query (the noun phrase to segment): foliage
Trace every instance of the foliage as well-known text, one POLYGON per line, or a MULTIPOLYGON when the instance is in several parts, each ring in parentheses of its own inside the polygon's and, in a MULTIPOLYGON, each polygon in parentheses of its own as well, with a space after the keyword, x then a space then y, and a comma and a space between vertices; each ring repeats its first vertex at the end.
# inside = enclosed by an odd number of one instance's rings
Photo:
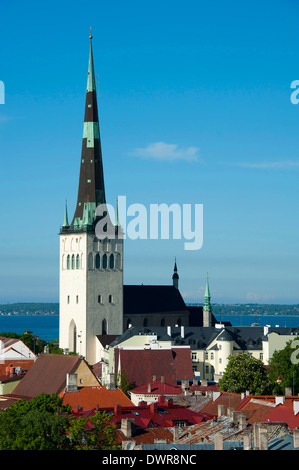
POLYGON ((5 410, 0 411, 0 450, 84 450, 95 449, 99 450, 110 449, 118 449, 119 447, 114 444, 116 433, 116 426, 109 424, 110 418, 106 413, 97 413, 93 416, 86 418, 82 417, 76 418, 72 415, 72 408, 68 405, 63 405, 63 400, 54 394, 42 394, 28 401, 22 400, 16 402, 5 410))
POLYGON ((120 388, 128 397, 129 395, 129 391, 134 387, 132 386, 134 385, 130 384, 127 373, 125 370, 121 370, 121 371, 117 373, 115 378, 116 384, 116 386, 120 388))
POLYGON ((283 350, 277 351, 274 352, 270 361, 269 362, 268 374, 272 384, 274 394, 285 394, 285 387, 290 387, 294 395, 299 393, 299 366, 297 357, 298 353, 294 347, 297 344, 298 347, 298 340, 295 339, 288 342, 283 350), (281 382, 277 380, 279 378, 281 382))
POLYGON ((0 450, 57 450, 68 448, 69 442, 66 433, 68 423, 67 412, 72 411, 69 406, 66 407, 62 405, 62 400, 54 394, 49 395, 42 394, 29 401, 22 400, 18 401, 5 410, 0 411, 0 450))
POLYGON ((72 448, 75 450, 119 450, 119 446, 115 445, 114 443, 116 435, 116 425, 109 424, 111 417, 105 412, 97 412, 92 416, 85 418, 83 416, 77 417, 72 417, 68 431, 68 435, 70 439, 72 448))
POLYGON ((266 394, 270 392, 270 383, 266 369, 262 361, 246 354, 239 354, 234 356, 229 356, 228 360, 228 364, 222 377, 219 381, 219 389, 223 391, 235 393, 239 394, 248 390, 251 394, 260 395, 266 394))

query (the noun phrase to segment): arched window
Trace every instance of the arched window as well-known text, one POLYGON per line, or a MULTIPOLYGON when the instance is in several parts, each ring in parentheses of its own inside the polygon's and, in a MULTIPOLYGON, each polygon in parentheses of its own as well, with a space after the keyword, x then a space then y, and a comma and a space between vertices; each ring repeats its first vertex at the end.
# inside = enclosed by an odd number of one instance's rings
POLYGON ((114 269, 114 256, 112 253, 109 258, 109 267, 110 269, 114 269))
POLYGON ((67 298, 67 302, 69 305, 70 301, 70 296, 68 294, 67 298))
POLYGON ((102 295, 98 295, 98 303, 102 303, 102 295))
POLYGON ((97 252, 95 259, 95 265, 96 269, 99 269, 100 267, 100 256, 97 252))
POLYGON ((88 269, 93 269, 93 257, 92 253, 89 253, 88 258, 88 269))
POLYGON ((68 255, 67 258, 67 268, 69 271, 70 267, 70 255, 68 255))
POLYGON ((143 327, 147 327, 148 323, 148 320, 145 318, 143 321, 143 327))
POLYGON ((110 293, 109 298, 109 303, 113 303, 113 297, 110 293))
POLYGON ((177 322, 177 325, 180 326, 181 326, 181 319, 179 318, 177 322))
POLYGON ((72 266, 71 264, 72 269, 75 269, 75 256, 73 253, 72 258, 72 266))
POLYGON ((107 322, 105 318, 102 322, 102 335, 106 335, 107 333, 107 322))
POLYGON ((103 269, 107 269, 107 254, 104 254, 103 259, 103 269))
POLYGON ((76 259, 76 269, 80 269, 80 258, 79 254, 77 254, 76 259))
POLYGON ((165 320, 163 317, 161 320, 161 326, 164 327, 165 325, 165 320))
POLYGON ((80 296, 76 295, 76 302, 78 305, 79 301, 79 297, 80 296))

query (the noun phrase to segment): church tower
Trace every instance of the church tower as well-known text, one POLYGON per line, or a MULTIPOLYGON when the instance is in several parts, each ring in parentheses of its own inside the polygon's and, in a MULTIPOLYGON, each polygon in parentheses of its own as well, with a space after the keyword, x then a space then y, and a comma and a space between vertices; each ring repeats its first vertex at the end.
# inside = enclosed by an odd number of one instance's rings
POLYGON ((92 365, 98 361, 97 352, 97 335, 108 334, 123 334, 123 240, 117 218, 116 223, 110 224, 113 228, 113 233, 109 232, 107 236, 97 238, 97 222, 103 221, 103 216, 97 215, 96 209, 99 205, 106 204, 102 156, 96 90, 92 44, 92 37, 90 34, 90 46, 81 158, 77 202, 73 218, 70 224, 68 218, 67 205, 65 205, 64 221, 60 231, 60 299, 59 342, 60 348, 83 355, 88 363, 92 365))
POLYGON ((203 325, 204 327, 208 327, 212 326, 212 309, 210 299, 211 299, 209 285, 208 277, 207 276, 206 284, 204 301, 203 312, 203 325))

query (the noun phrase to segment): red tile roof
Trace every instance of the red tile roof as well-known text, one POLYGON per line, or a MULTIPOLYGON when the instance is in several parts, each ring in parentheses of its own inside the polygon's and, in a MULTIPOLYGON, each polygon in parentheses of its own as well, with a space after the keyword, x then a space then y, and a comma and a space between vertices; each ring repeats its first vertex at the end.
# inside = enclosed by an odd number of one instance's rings
POLYGON ((31 368, 34 363, 35 359, 26 359, 22 360, 18 359, 16 360, 5 360, 0 362, 0 375, 5 375, 6 373, 6 368, 10 365, 12 365, 12 367, 21 367, 22 370, 26 370, 26 371, 31 368))
POLYGON ((113 407, 117 404, 124 406, 134 406, 130 399, 119 388, 113 389, 109 389, 105 386, 99 386, 90 386, 79 388, 77 392, 67 392, 65 389, 60 395, 63 399, 63 404, 65 405, 69 404, 73 409, 78 406, 80 406, 84 412, 85 411, 98 407, 103 408, 108 408, 113 407))
POLYGON ((177 386, 170 385, 166 383, 162 383, 160 380, 156 380, 149 383, 150 385, 150 393, 149 390, 149 385, 148 384, 144 384, 131 390, 130 393, 136 394, 137 395, 141 394, 142 395, 178 395, 183 394, 183 392, 181 388, 177 386))
POLYGON ((291 430, 295 429, 299 427, 299 413, 295 415, 292 407, 285 405, 279 404, 281 405, 278 405, 274 408, 269 409, 269 411, 267 415, 260 421, 263 422, 275 422, 287 423, 287 424, 291 430))
POLYGON ((120 430, 116 430, 116 439, 115 443, 120 444, 124 441, 135 441, 136 445, 145 444, 154 444, 156 439, 165 439, 167 444, 173 442, 173 432, 171 428, 145 428, 137 431, 132 437, 128 437, 120 430))
POLYGON ((153 378, 153 376, 160 377, 164 377, 165 382, 173 386, 177 385, 177 381, 184 380, 192 380, 194 376, 191 359, 190 348, 157 349, 121 349, 115 348, 115 369, 117 372, 119 363, 121 370, 126 371, 130 383, 137 386, 149 383, 153 378))
POLYGON ((224 405, 225 409, 225 414, 227 414, 227 408, 233 408, 235 411, 241 402, 241 396, 234 393, 221 392, 221 395, 213 401, 214 400, 210 400, 204 407, 203 405, 202 411, 208 413, 215 415, 213 416, 218 416, 218 405, 224 405))

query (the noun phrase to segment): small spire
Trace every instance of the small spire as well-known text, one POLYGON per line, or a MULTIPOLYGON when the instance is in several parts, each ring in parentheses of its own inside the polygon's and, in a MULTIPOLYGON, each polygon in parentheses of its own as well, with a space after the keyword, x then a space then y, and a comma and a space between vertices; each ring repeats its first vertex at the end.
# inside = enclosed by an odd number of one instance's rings
POLYGON ((65 200, 65 204, 64 219, 63 227, 69 227, 68 217, 67 206, 67 200, 65 200))
POLYGON ((89 37, 91 41, 93 37, 92 34, 92 28, 90 25, 90 36, 89 37))
POLYGON ((178 289, 179 277, 178 273, 177 275, 177 270, 176 257, 175 259, 174 272, 172 278, 173 282, 173 286, 177 289, 178 289))
POLYGON ((119 219, 118 203, 118 197, 116 200, 116 207, 115 222, 115 226, 118 227, 120 226, 119 219))

